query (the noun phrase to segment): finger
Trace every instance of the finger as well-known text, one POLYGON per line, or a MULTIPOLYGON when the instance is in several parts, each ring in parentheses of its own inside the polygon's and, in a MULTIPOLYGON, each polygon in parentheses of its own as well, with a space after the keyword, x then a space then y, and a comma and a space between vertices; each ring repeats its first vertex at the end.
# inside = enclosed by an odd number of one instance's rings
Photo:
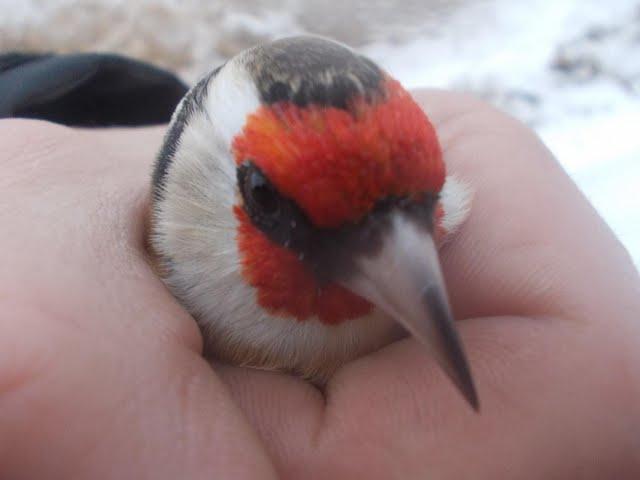
MULTIPOLYGON (((524 479, 553 478, 608 478, 616 471, 624 479, 640 468, 640 458, 634 454, 638 422, 629 418, 637 418, 637 381, 630 382, 637 356, 632 354, 634 341, 615 329, 600 338, 576 330, 573 324, 566 322, 546 322, 539 319, 503 316, 472 319, 460 324, 460 333, 466 345, 476 378, 481 404, 479 416, 470 409, 417 342, 409 338, 350 364, 333 378, 323 430, 316 443, 324 458, 340 458, 340 452, 349 451, 351 458, 367 458, 366 469, 371 472, 394 471, 406 478, 466 478, 487 479, 516 477, 524 479)), ((346 457, 342 465, 335 461, 336 470, 349 468, 346 457)))
POLYGON ((420 91, 415 95, 434 123, 443 147, 444 158, 450 171, 467 182, 475 193, 469 219, 442 252, 443 266, 455 314, 460 318, 501 314, 522 315, 563 315, 570 311, 573 318, 584 318, 586 314, 604 313, 604 296, 614 284, 618 290, 618 304, 625 308, 634 302, 637 277, 628 255, 609 229, 564 172, 550 153, 532 132, 513 119, 470 97, 444 92, 420 91))
POLYGON ((226 391, 200 356, 182 347, 147 349, 133 338, 115 344, 105 337, 96 337, 43 310, 29 306, 5 303, 2 307, 3 317, 0 323, 0 477, 13 479, 62 478, 228 478, 259 479, 276 478, 270 461, 254 433, 248 426, 226 391))
MULTIPOLYGON (((211 478, 219 474, 231 478, 273 478, 275 474, 264 450, 223 386, 199 355, 200 338, 192 320, 161 284, 143 257, 143 222, 151 157, 136 161, 123 138, 82 133, 37 122, 8 122, 0 124, 4 148, 1 162, 4 174, 0 180, 0 219, 5 227, 0 233, 0 356, 0 471, 2 478, 179 478, 211 478), (120 146, 108 142, 124 141, 120 146)), ((139 130, 137 140, 148 141, 154 138, 139 130)), ((136 150, 146 156, 153 148, 136 150)))
POLYGON ((154 131, 138 130, 126 137, 122 133, 109 136, 77 131, 41 122, 11 120, 3 122, 2 136, 4 148, 2 159, 4 174, 0 179, 0 220, 4 228, 0 230, 0 244, 5 268, 0 269, 0 282, 7 297, 28 303, 35 297, 47 311, 65 315, 70 299, 84 302, 90 310, 76 311, 70 319, 85 328, 99 329, 103 335, 124 335, 159 341, 178 340, 198 350, 201 337, 191 317, 181 308, 152 270, 144 256, 144 228, 149 196, 149 175, 154 151, 160 139, 154 131), (105 324, 99 323, 97 313, 111 311, 120 321, 105 324), (79 291, 85 292, 82 298, 76 297, 79 291))
POLYGON ((317 450, 316 436, 323 428, 324 421, 325 401, 321 392, 315 387, 304 380, 281 373, 221 365, 216 365, 216 371, 229 388, 238 405, 245 413, 256 430, 282 478, 309 478, 310 472, 316 472, 319 478, 329 478, 322 475, 325 470, 322 464, 324 459, 317 450))

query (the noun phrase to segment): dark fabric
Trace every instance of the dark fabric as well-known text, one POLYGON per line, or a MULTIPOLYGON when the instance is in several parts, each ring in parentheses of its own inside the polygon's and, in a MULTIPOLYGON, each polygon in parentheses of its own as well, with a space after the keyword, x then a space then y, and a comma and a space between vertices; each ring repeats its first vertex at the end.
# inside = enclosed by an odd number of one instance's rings
POLYGON ((111 54, 72 54, 66 55, 11 53, 0 54, 0 118, 15 117, 43 119, 72 126, 92 127, 146 125, 166 123, 187 89, 186 85, 171 73, 146 63, 111 54))

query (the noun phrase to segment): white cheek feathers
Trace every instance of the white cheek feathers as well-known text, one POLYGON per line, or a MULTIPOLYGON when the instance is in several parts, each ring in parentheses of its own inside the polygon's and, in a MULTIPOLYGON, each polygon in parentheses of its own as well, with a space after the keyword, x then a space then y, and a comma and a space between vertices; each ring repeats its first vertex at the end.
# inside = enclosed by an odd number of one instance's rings
POLYGON ((242 58, 237 58, 224 66, 216 77, 210 81, 207 90, 207 95, 203 102, 204 111, 214 126, 217 138, 228 148, 235 136, 241 132, 248 115, 256 111, 261 104, 255 84, 247 74, 245 69, 241 62, 242 58))
POLYGON ((473 190, 468 184, 452 175, 448 175, 440 195, 440 202, 444 211, 441 222, 441 226, 444 232, 444 238, 439 239, 439 245, 442 246, 459 228, 465 221, 470 214, 473 197, 473 190))

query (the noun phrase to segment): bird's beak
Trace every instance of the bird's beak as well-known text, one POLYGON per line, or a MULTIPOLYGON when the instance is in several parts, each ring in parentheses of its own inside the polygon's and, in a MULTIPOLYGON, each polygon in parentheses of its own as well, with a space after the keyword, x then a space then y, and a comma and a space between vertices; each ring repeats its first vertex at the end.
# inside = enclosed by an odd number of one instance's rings
POLYGON ((373 303, 396 320, 420 342, 426 346, 472 407, 478 411, 479 403, 469 367, 460 338, 455 327, 442 274, 435 244, 431 233, 414 219, 400 212, 392 212, 388 231, 384 232, 382 243, 373 251, 355 258, 355 269, 348 277, 340 280, 344 286, 373 303))

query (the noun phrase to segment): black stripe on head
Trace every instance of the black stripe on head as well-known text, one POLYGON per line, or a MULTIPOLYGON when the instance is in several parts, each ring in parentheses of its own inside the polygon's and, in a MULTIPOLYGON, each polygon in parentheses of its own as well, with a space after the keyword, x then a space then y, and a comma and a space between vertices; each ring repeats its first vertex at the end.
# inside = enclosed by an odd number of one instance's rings
POLYGON ((257 47, 248 63, 262 100, 266 105, 288 100, 299 106, 314 104, 347 109, 350 101, 354 96, 361 95, 369 102, 383 95, 383 73, 372 61, 335 42, 313 37, 294 37, 277 41, 257 47))
POLYGON ((156 198, 162 198, 162 190, 168 169, 172 162, 178 147, 181 136, 192 115, 196 112, 204 110, 203 101, 207 94, 207 90, 211 79, 215 77, 220 70, 225 65, 221 65, 201 79, 193 88, 188 91, 184 98, 184 100, 175 120, 170 126, 164 138, 162 146, 158 154, 153 173, 152 180, 153 193, 156 198))

